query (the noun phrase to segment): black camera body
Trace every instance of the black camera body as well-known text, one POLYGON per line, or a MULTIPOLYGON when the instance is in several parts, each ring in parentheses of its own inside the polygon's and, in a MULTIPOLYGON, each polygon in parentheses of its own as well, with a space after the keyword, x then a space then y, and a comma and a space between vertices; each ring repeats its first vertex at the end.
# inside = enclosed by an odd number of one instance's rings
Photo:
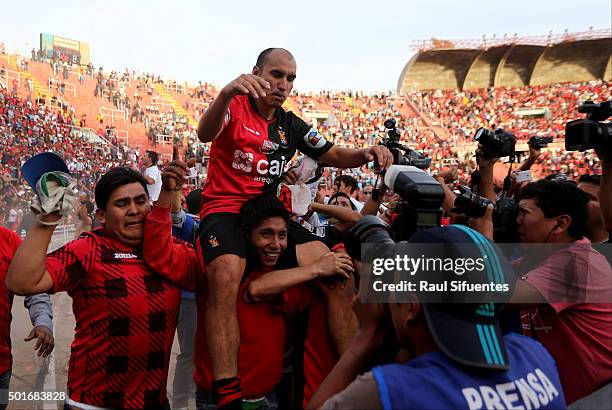
POLYGON ((412 166, 422 169, 426 169, 430 167, 431 163, 431 159, 426 157, 422 154, 415 151, 405 146, 400 143, 400 134, 396 127, 396 121, 392 118, 384 121, 384 125, 387 130, 388 137, 381 142, 380 144, 388 148, 393 155, 395 165, 412 166))
POLYGON ((485 158, 497 158, 511 156, 515 153, 516 137, 512 134, 502 129, 497 129, 494 131, 481 127, 475 132, 474 140, 481 144, 483 152, 485 158))
POLYGON ((345 240, 346 252, 354 259, 361 260, 361 243, 376 244, 385 244, 409 239, 418 230, 440 226, 442 213, 442 206, 445 196, 442 186, 432 177, 420 169, 413 166, 392 165, 386 172, 384 181, 386 185, 399 195, 401 199, 395 210, 395 215, 391 227, 376 216, 363 216, 349 232, 345 240))
POLYGON ((494 229, 494 238, 495 242, 514 242, 517 237, 516 232, 516 219, 518 215, 518 206, 513 199, 505 196, 501 197, 494 203, 490 200, 472 192, 470 188, 461 186, 459 188, 461 194, 456 197, 452 211, 473 218, 479 218, 485 215, 487 206, 492 203, 494 207, 492 216, 494 229))
POLYGON ((548 144, 553 142, 553 138, 552 136, 548 136, 538 137, 532 136, 528 141, 528 145, 535 149, 540 149, 546 147, 547 145, 548 144))
POLYGON ((590 149, 594 149, 599 152, 606 153, 612 151, 612 123, 603 121, 607 120, 612 114, 612 101, 600 103, 595 103, 592 101, 586 101, 578 107, 578 112, 587 114, 587 118, 571 121, 566 124, 565 133, 565 148, 569 151, 584 151, 590 149))

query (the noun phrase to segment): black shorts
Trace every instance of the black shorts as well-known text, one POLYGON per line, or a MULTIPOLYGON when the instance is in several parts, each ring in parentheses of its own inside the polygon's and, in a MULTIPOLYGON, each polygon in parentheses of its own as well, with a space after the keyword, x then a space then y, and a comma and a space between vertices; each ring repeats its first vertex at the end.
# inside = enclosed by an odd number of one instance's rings
POLYGON ((199 233, 200 248, 203 255, 205 266, 218 256, 226 254, 233 254, 243 258, 247 258, 247 244, 246 235, 240 221, 239 214, 231 213, 215 213, 205 216, 200 224, 199 233))
MULTIPOLYGON (((233 254, 246 259, 248 255, 248 245, 245 232, 240 222, 239 214, 229 213, 215 213, 207 216, 200 222, 199 235, 200 249, 203 254, 203 260, 206 265, 218 256, 226 254, 233 254)), ((288 228, 288 242, 286 251, 281 256, 279 262, 284 261, 283 265, 292 264, 295 259, 295 245, 310 242, 316 240, 321 240, 297 223, 290 221, 288 228)))

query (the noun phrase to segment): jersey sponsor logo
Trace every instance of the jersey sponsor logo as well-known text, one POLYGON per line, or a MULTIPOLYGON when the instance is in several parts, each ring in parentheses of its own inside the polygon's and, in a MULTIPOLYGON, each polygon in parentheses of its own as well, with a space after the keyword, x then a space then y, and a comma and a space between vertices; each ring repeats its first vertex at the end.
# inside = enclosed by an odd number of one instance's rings
MULTIPOLYGON (((264 179, 257 177, 253 180, 268 182, 273 182, 275 177, 279 177, 284 171, 286 164, 286 160, 285 156, 281 156, 280 160, 273 160, 269 161, 266 159, 260 159, 255 165, 255 170, 259 175, 269 177, 264 179)), ((231 166, 235 169, 240 170, 246 173, 250 173, 253 169, 253 165, 254 157, 253 153, 246 153, 240 150, 235 150, 234 155, 234 161, 231 166)))
POLYGON ((527 375, 516 380, 491 386, 482 385, 475 387, 466 387, 461 390, 469 409, 478 409, 487 408, 504 409, 517 408, 538 409, 551 403, 560 393, 545 373, 540 368, 536 368, 535 371, 527 373, 527 375))
POLYGON ((308 146, 312 148, 319 149, 325 146, 326 141, 316 130, 312 129, 303 137, 303 138, 305 142, 308 146))
POLYGON ((248 127, 244 124, 243 123, 243 127, 248 131, 251 133, 255 134, 255 135, 259 136, 261 135, 259 131, 252 129, 248 127))
POLYGON ((234 155, 234 160, 232 166, 234 169, 241 170, 247 173, 251 172, 252 168, 253 160, 253 153, 246 153, 239 150, 235 150, 234 155))
POLYGON ((114 259, 136 259, 139 257, 135 254, 129 253, 114 253, 114 259))

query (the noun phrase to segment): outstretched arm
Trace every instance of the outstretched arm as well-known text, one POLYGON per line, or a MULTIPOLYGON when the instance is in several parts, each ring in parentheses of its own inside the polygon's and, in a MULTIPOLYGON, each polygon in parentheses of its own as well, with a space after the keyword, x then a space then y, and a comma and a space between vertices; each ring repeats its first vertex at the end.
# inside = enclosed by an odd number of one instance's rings
POLYGON ((358 149, 334 146, 328 151, 320 157, 321 161, 330 166, 341 168, 354 168, 368 163, 368 162, 376 160, 376 165, 383 169, 386 169, 393 164, 393 155, 387 148, 381 145, 376 145, 371 147, 358 149))
POLYGON ((307 265, 289 269, 273 271, 265 274, 249 283, 245 296, 248 302, 258 302, 270 300, 278 296, 288 289, 292 287, 319 277, 324 277, 339 274, 347 278, 353 270, 351 261, 348 255, 329 252, 307 265))

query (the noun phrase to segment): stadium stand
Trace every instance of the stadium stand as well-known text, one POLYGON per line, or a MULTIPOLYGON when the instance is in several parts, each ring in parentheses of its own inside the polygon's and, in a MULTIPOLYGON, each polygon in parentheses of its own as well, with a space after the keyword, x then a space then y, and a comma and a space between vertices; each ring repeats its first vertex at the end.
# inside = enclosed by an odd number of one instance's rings
MULTIPOLYGON (((475 147, 472 137, 477 127, 504 128, 519 137, 518 151, 527 151, 526 140, 533 135, 551 135, 556 139, 533 169, 536 176, 559 171, 575 178, 584 173, 598 171, 599 163, 593 154, 577 155, 563 151, 563 131, 566 122, 576 117, 575 107, 583 100, 603 100, 612 95, 610 54, 600 50, 602 31, 572 34, 573 41, 563 42, 553 37, 490 41, 487 47, 469 49, 470 43, 435 41, 416 45, 420 51, 406 66, 398 83, 400 94, 382 93, 370 95, 354 91, 323 91, 316 93, 294 93, 284 106, 311 122, 339 146, 367 146, 378 144, 385 135, 384 120, 393 117, 402 131, 402 142, 432 158, 432 173, 450 165, 458 167, 460 176, 464 180, 475 167, 471 154, 475 147), (586 59, 597 62, 588 67, 589 81, 565 82, 549 68, 551 64, 565 64, 566 72, 570 72, 569 66, 584 67, 586 59), (415 86, 435 86, 435 90, 407 91, 415 86), (558 80, 548 85, 543 72, 558 80), (512 84, 502 88, 495 84, 512 84), (544 51, 544 43, 552 45, 544 51), (435 77, 435 84, 426 82, 435 77)), ((196 134, 197 120, 217 94, 217 88, 206 82, 199 82, 196 86, 165 79, 155 74, 96 69, 91 65, 79 68, 44 59, 4 54, 0 56, 0 85, 3 117, 3 157, 1 173, 12 176, 12 182, 20 185, 14 140, 8 137, 17 126, 17 135, 26 128, 29 140, 22 144, 21 160, 45 149, 57 149, 66 154, 69 162, 83 163, 74 167, 83 173, 83 189, 88 190, 95 179, 106 167, 100 163, 104 155, 110 155, 114 162, 137 164, 141 153, 150 148, 160 153, 163 160, 169 160, 173 143, 185 145, 187 156, 206 166, 209 146, 198 142, 196 134), (42 144, 31 142, 32 130, 47 128, 51 118, 65 128, 66 133, 42 144), (45 124, 32 123, 29 111, 38 112, 45 124), (9 118, 7 106, 27 107, 28 112, 11 109, 18 114, 9 118), (73 152, 63 150, 64 145, 75 147, 73 152)), ((375 173, 367 167, 346 171, 366 185, 374 183, 375 173)), ((327 170, 325 176, 329 184, 336 175, 336 170, 327 170)), ((508 167, 499 163, 498 177, 503 178, 508 167)))

